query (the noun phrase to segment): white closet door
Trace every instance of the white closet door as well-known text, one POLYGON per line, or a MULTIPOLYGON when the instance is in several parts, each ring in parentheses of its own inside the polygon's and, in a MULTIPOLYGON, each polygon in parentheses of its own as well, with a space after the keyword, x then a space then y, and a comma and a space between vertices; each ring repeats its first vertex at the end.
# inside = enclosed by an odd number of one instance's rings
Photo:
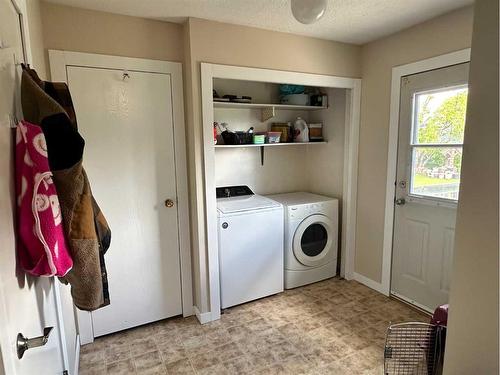
POLYGON ((86 141, 84 164, 90 179, 93 192, 112 230, 112 241, 106 257, 111 304, 92 313, 93 330, 96 337, 161 319, 182 314, 175 170, 171 86, 170 75, 144 72, 128 71, 128 78, 122 70, 76 67, 70 66, 67 71, 68 81, 75 107, 79 129, 86 141), (169 208, 165 203, 168 198, 174 204, 169 208))

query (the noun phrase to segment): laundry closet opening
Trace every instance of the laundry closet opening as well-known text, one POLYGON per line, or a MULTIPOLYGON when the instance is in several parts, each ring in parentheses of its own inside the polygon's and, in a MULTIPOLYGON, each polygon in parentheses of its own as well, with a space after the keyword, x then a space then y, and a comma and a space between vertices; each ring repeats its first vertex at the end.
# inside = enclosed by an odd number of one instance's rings
MULTIPOLYGON (((209 266, 209 278, 220 272, 220 282, 210 282, 211 306, 215 306, 213 287, 220 287, 221 299, 225 299, 224 284, 228 253, 235 254, 245 251, 241 248, 228 250, 223 246, 230 246, 225 237, 234 225, 222 219, 227 217, 229 203, 225 201, 237 193, 249 198, 248 208, 242 199, 236 198, 240 212, 258 209, 271 211, 272 204, 260 199, 267 197, 283 205, 283 222, 272 224, 276 227, 262 231, 272 225, 264 217, 254 224, 249 216, 237 230, 242 243, 250 239, 249 252, 273 242, 273 231, 277 233, 283 229, 284 289, 308 284, 338 275, 346 276, 346 260, 351 254, 346 255, 346 222, 354 204, 350 168, 355 167, 353 145, 357 138, 352 136, 353 125, 356 121, 355 84, 357 80, 279 71, 201 64, 218 72, 210 77, 202 76, 205 148, 208 245, 209 259, 217 257, 217 266, 209 266), (312 219, 309 226, 302 228, 297 224, 312 219), (294 216, 289 218, 289 212, 297 209, 294 216), (294 228, 291 221, 298 221, 294 228), (237 186, 246 191, 238 191, 237 186)), ((263 270, 280 268, 269 259, 263 261, 252 273, 263 275, 263 270)), ((247 285, 257 285, 263 282, 259 275, 247 285)), ((212 316, 217 317, 217 308, 211 308, 212 316)), ((354 224, 348 227, 354 231, 354 224)))
MULTIPOLYGON (((219 79, 215 78, 213 83, 215 92, 221 97, 229 95, 251 98, 249 103, 242 103, 214 100, 214 122, 218 124, 217 131, 217 143, 215 147, 215 179, 217 187, 245 185, 250 187, 255 194, 264 195, 294 192, 309 192, 329 196, 341 200, 343 191, 344 139, 346 107, 346 89, 341 89, 309 86, 304 89, 312 94, 296 94, 291 98, 298 98, 287 106, 280 102, 280 84, 265 82, 219 79), (266 145, 264 162, 262 164, 260 147, 244 147, 248 144, 226 146, 221 131, 226 126, 232 132, 247 132, 252 126, 255 134, 265 133, 274 130, 278 132, 288 125, 290 130, 299 116, 305 121, 309 129, 309 142, 300 143, 292 140, 289 133, 287 143, 283 143, 287 137, 282 135, 279 143, 266 145), (310 104, 315 94, 327 98, 327 104, 314 106, 310 104), (321 130, 323 140, 311 138, 313 131, 311 124, 321 130), (277 104, 267 108, 266 104, 277 104)), ((253 139, 248 139, 249 145, 254 146, 253 139)), ((338 205, 341 216, 342 204, 338 205)), ((341 224, 339 220, 339 233, 341 233, 341 224)))

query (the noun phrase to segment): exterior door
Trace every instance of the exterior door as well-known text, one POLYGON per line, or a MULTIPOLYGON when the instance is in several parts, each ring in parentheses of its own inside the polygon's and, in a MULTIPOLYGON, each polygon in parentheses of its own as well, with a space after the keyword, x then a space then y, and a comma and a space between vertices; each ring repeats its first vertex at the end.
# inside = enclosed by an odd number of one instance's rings
POLYGON ((177 213, 172 110, 172 88, 170 75, 135 71, 67 66, 67 77, 75 107, 79 129, 86 141, 84 162, 94 194, 112 230, 112 241, 106 257, 111 304, 92 313, 93 332, 95 337, 182 314, 179 246, 177 213))
POLYGON ((454 242, 456 211, 459 194, 460 171, 468 89, 467 85, 469 64, 466 63, 404 77, 401 84, 398 159, 396 188, 391 293, 428 311, 432 311, 438 306, 448 302, 454 242))
POLYGON ((62 374, 65 369, 63 355, 61 329, 58 317, 54 284, 54 278, 35 278, 24 273, 18 266, 16 261, 15 214, 14 163, 15 130, 10 128, 13 117, 22 118, 19 97, 21 67, 15 65, 15 60, 24 62, 24 56, 20 17, 11 0, 0 0, 0 86, 2 91, 0 95, 0 373, 20 375, 37 374, 62 374), (27 350, 22 359, 18 359, 16 349, 16 339, 19 332, 29 338, 41 336, 45 327, 54 327, 45 346, 27 350))

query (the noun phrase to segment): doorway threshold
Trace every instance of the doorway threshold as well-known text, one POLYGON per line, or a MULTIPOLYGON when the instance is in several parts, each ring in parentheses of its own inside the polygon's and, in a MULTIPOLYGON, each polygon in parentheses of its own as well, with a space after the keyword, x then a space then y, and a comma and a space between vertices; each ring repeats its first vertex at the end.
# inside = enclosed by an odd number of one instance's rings
POLYGON ((429 310, 429 308, 422 305, 397 293, 393 291, 391 291, 390 298, 398 301, 421 313, 426 314, 424 315, 432 316, 433 312, 429 310))

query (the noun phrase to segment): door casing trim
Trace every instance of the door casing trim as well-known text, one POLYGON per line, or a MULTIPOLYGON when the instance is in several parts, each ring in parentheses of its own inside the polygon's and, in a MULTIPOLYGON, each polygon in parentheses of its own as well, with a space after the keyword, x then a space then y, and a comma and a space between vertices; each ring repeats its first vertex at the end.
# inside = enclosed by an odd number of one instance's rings
MULTIPOLYGON (((172 101, 174 140, 174 146, 178 217, 181 282, 182 308, 184 317, 193 315, 192 277, 191 268, 191 256, 188 189, 184 108, 182 63, 97 54, 53 50, 49 50, 49 57, 51 77, 53 81, 67 82, 67 66, 132 70, 136 70, 144 72, 170 74, 172 86, 172 101)), ((91 313, 77 310, 78 329, 81 345, 93 342, 94 336, 92 326, 91 313)))
POLYGON ((386 198, 385 207, 384 233, 383 248, 382 271, 381 285, 379 291, 388 296, 390 295, 390 290, 392 263, 394 212, 395 182, 396 180, 399 122, 401 78, 408 75, 415 74, 458 64, 469 62, 471 49, 468 48, 407 64, 393 67, 392 72, 391 91, 390 116, 388 146, 386 198))
POLYGON ((220 300, 219 263, 217 229, 217 214, 215 190, 215 150, 213 140, 213 106, 212 99, 213 79, 217 78, 276 83, 283 83, 322 87, 346 89, 346 130, 344 140, 344 164, 342 204, 344 208, 341 219, 344 232, 340 239, 342 252, 340 274, 349 280, 353 278, 354 268, 356 221, 358 158, 361 90, 361 79, 260 68, 253 68, 237 66, 206 63, 201 62, 201 90, 204 172, 204 201, 198 205, 198 212, 204 212, 204 221, 196 228, 200 233, 206 229, 206 249, 200 249, 200 259, 206 259, 207 271, 202 277, 206 279, 207 285, 199 285, 201 295, 208 298, 208 310, 211 314, 211 322, 220 318, 220 300))

